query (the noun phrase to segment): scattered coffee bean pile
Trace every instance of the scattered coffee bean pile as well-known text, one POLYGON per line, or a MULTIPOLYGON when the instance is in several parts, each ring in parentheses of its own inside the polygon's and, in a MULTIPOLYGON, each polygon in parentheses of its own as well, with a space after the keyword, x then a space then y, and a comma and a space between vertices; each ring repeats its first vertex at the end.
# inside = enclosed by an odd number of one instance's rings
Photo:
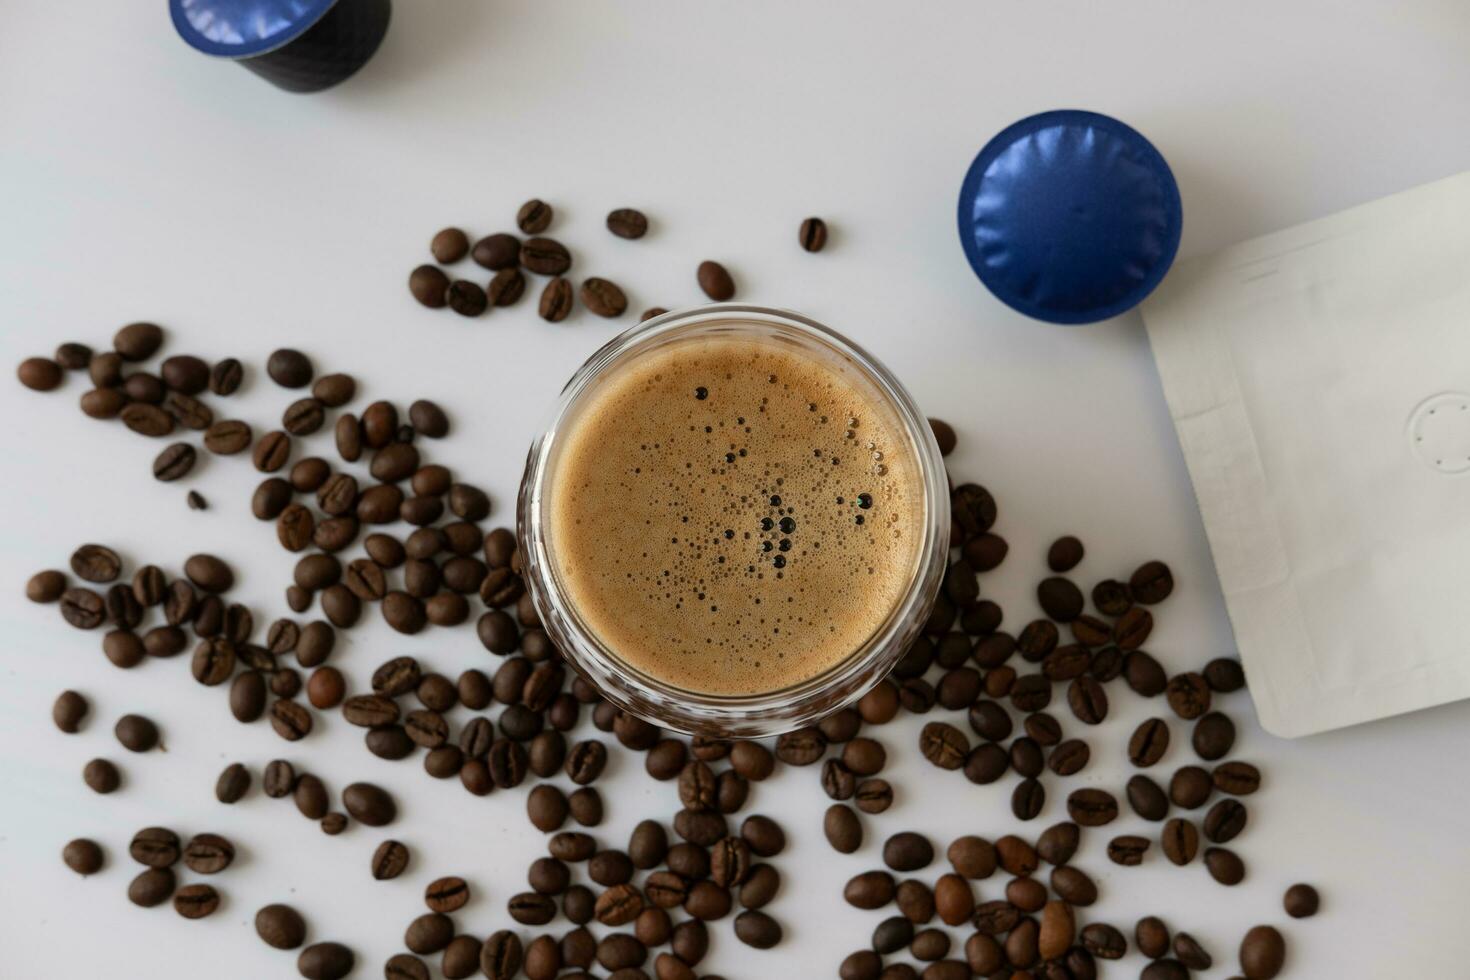
MULTIPOLYGON (((72 553, 70 571, 43 570, 27 583, 27 595, 81 629, 108 628, 101 645, 109 662, 124 669, 193 649, 189 670, 202 686, 228 688, 228 710, 243 724, 266 719, 279 737, 295 743, 312 733, 314 712, 338 710, 376 757, 402 761, 421 752, 427 777, 458 780, 475 797, 525 786, 526 815, 548 842, 504 907, 511 922, 537 931, 565 917, 574 927, 561 937, 502 929, 482 940, 453 921, 473 886, 457 874, 436 879, 383 972, 394 980, 427 978, 432 955, 446 977, 588 977, 598 967, 617 979, 692 980, 711 942, 709 923, 730 917, 734 936, 757 950, 778 945, 784 929, 764 910, 780 890, 785 831, 771 818, 745 812, 752 788, 782 765, 816 766, 831 805, 823 829, 837 852, 856 852, 864 837, 863 817, 893 805, 878 728, 901 712, 963 714, 977 743, 957 724, 936 719, 922 729, 919 748, 929 763, 987 785, 1015 772, 1011 810, 1022 821, 1042 814, 1049 782, 1084 772, 1092 750, 1048 710, 1057 683, 1077 724, 1095 726, 1108 715, 1113 680, 1147 700, 1163 695, 1202 763, 1178 768, 1165 788, 1141 771, 1123 793, 1137 816, 1160 824, 1159 849, 1172 864, 1193 864, 1205 837, 1204 866, 1223 885, 1242 881, 1246 865, 1227 845, 1247 826, 1244 798, 1260 785, 1258 769, 1230 756, 1235 728, 1214 702, 1245 685, 1238 662, 1222 659, 1171 678, 1145 650, 1155 607, 1174 590, 1168 566, 1149 561, 1126 579, 1100 581, 1087 596, 1065 576, 1083 559, 1083 543, 1069 536, 1054 543, 1037 597, 1044 614, 1012 637, 979 582, 1007 556, 992 495, 973 483, 953 490, 955 558, 926 629, 888 677, 856 704, 773 743, 675 738, 611 705, 565 667, 524 591, 517 540, 508 528, 480 529, 492 510, 489 496, 421 456, 422 440, 448 436, 450 420, 432 401, 413 402, 405 423, 386 400, 347 412, 357 387, 348 374, 317 375, 309 358, 293 349, 272 353, 265 372, 279 387, 312 391, 285 407, 280 428, 257 438, 246 421, 217 421, 196 394, 230 395, 246 375, 242 363, 169 356, 156 374, 123 370, 160 352, 164 332, 148 323, 123 328, 106 354, 73 343, 20 366, 21 381, 41 391, 59 386, 62 370, 88 370, 95 386, 81 401, 148 437, 197 430, 207 453, 248 456, 265 476, 249 506, 299 558, 285 601, 296 615, 318 606, 322 619, 275 618, 258 639, 252 610, 227 600, 235 575, 225 559, 193 554, 175 576, 150 563, 131 572, 113 548, 87 543, 72 553), (379 664, 366 691, 354 691, 328 658, 370 604, 399 633, 467 625, 478 598, 477 638, 500 663, 491 674, 469 666, 454 679, 409 656, 379 664), (612 751, 642 752, 648 776, 676 784, 681 810, 639 824, 621 850, 596 839, 605 804, 596 785, 612 751), (329 427, 341 462, 297 454, 298 443, 329 427), (609 739, 569 740, 585 709, 609 739), (547 779, 563 776, 578 788, 568 794, 547 779), (1189 817, 1220 794, 1201 821, 1189 817)), ((937 850, 921 833, 897 833, 882 848, 886 869, 857 873, 843 891, 852 906, 897 909, 837 971, 846 980, 987 976, 1085 980, 1129 948, 1121 930, 1081 919, 1099 891, 1075 858, 1086 828, 1107 826, 1120 814, 1117 794, 1089 786, 1066 796, 1068 818, 1036 838, 963 836, 944 851, 952 870, 925 882, 937 850), (974 881, 1007 874, 1001 897, 976 898, 974 881), (957 952, 941 925, 973 929, 957 952), (890 959, 905 949, 924 969, 890 959)), ((177 885, 171 868, 181 857, 196 874, 224 870, 234 846, 204 833, 182 848, 172 831, 147 828, 129 849, 147 868, 128 890, 140 906, 173 900, 184 917, 210 915, 222 898, 209 884, 177 885)), ((326 778, 275 759, 259 775, 265 796, 291 800, 327 834, 394 823, 394 798, 372 783, 347 782, 335 810, 326 778)), ((1152 959, 1144 980, 1175 980, 1213 960, 1199 942, 1151 917, 1138 923, 1133 944, 1152 959)), ((1238 955, 1247 980, 1276 977, 1287 956, 1281 933, 1265 925, 1247 933, 1238 955)), ((263 942, 286 951, 303 947, 307 920, 288 905, 266 905, 254 919, 263 942)), ((343 943, 319 942, 301 949, 296 967, 309 980, 346 977, 357 958, 343 943)), ((1155 716, 1139 724, 1126 749, 1140 771, 1159 764, 1171 742, 1170 722, 1155 716)), ((155 723, 132 713, 115 721, 116 739, 133 753, 162 747, 155 723)), ((409 848, 393 839, 379 841, 367 862, 373 879, 393 879, 410 864, 409 848)), ((167 483, 187 477, 199 449, 177 442, 155 460, 154 475, 167 483)), ((221 804, 242 801, 257 779, 245 762, 220 772, 214 791, 221 804)), ((87 698, 66 690, 52 709, 57 728, 71 734, 86 728, 87 698)), ((1107 842, 1108 857, 1126 867, 1146 860, 1153 838, 1126 834, 1107 842)), ((104 848, 81 839, 64 848, 64 862, 83 875, 104 870, 104 848)), ((93 759, 83 777, 99 794, 117 790, 125 777, 110 760, 93 759)), ((1316 891, 1298 884, 1283 901, 1293 918, 1316 912, 1316 891)), ((549 206, 531 201, 521 216, 538 235, 552 219, 549 206)), ((446 232, 434 239, 436 259, 459 254, 469 239, 446 232)), ((803 248, 820 249, 827 229, 810 218, 799 234, 803 248)), ((638 238, 641 214, 616 211, 615 234, 638 238)), ((933 429, 946 455, 957 442, 952 428, 936 420, 933 429)), ((701 268, 700 281, 722 292, 721 272, 701 268)))
MULTIPOLYGON (((446 228, 433 235, 429 247, 435 263, 416 266, 409 275, 409 291, 420 304, 432 309, 448 308, 465 317, 479 317, 490 309, 515 305, 527 291, 527 273, 548 277, 540 295, 538 313, 547 322, 563 322, 573 311, 577 298, 589 312, 604 318, 620 318, 628 308, 627 297, 621 287, 606 278, 588 277, 576 289, 567 275, 574 264, 571 252, 560 241, 544 236, 554 220, 554 208, 542 200, 526 201, 515 218, 523 239, 510 232, 497 232, 472 242, 468 234, 457 227, 446 228), (456 265, 466 259, 494 274, 485 287, 470 279, 454 278, 442 267, 456 265)), ((722 263, 705 260, 698 265, 695 279, 706 296, 716 302, 730 301, 736 294, 735 280, 722 263)), ((649 219, 637 209, 619 208, 607 214, 606 228, 619 239, 638 240, 649 231, 649 219)), ((828 242, 828 227, 823 219, 811 216, 801 222, 797 237, 802 250, 819 253, 828 242)), ((38 384, 25 383, 45 390, 48 368, 28 362, 21 369, 30 372, 38 384)), ((668 311, 664 307, 651 307, 640 316, 641 321, 668 311)))

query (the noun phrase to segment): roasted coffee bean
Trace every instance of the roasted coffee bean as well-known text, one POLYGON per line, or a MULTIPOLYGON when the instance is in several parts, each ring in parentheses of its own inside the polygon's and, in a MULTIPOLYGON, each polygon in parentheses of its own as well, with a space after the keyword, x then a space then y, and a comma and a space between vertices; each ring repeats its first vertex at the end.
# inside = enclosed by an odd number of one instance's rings
POLYGON ((1260 773, 1256 767, 1248 763, 1236 761, 1230 761, 1221 764, 1213 769, 1212 778, 1214 786, 1221 791, 1236 796, 1252 795, 1260 786, 1260 773))
POLYGON ((758 949, 769 949, 780 943, 783 933, 780 924, 761 911, 746 910, 737 915, 734 921, 734 930, 736 937, 748 945, 758 949))
POLYGON ((1006 900, 1023 912, 1034 913, 1041 910, 1048 900, 1047 886, 1036 878, 1015 878, 1006 884, 1005 893, 1006 900))
POLYGON ((1028 713, 1041 711, 1049 705, 1052 695, 1052 684, 1045 676, 1037 674, 1018 677, 1009 694, 1010 703, 1016 710, 1028 713))
POLYGON ((1171 944, 1171 935, 1165 923, 1157 917, 1149 916, 1139 920, 1135 928, 1135 944, 1140 953, 1152 959, 1158 959, 1168 954, 1171 944))
POLYGON ((955 926, 963 923, 970 919, 975 909, 975 902, 969 881, 958 874, 947 873, 937 878, 934 890, 935 908, 938 916, 946 925, 955 926))
POLYGON ((550 280, 544 288, 539 301, 539 315, 548 322, 559 322, 566 319, 573 309, 573 291, 571 282, 559 276, 550 280))
POLYGON ((1084 614, 1071 621, 1070 628, 1075 640, 1080 644, 1088 648, 1097 648, 1105 645, 1113 641, 1113 627, 1097 617, 1084 614))
POLYGON ((253 921, 258 936, 267 944, 277 949, 288 950, 300 947, 305 940, 306 926, 304 919, 295 909, 283 904, 273 904, 262 907, 257 912, 253 921))
POLYGON ((1082 594, 1075 584, 1063 577, 1055 576, 1042 580, 1037 590, 1037 598, 1044 612, 1053 620, 1066 623, 1076 619, 1082 613, 1084 601, 1082 594))
POLYGON ((234 644, 225 637, 220 636, 209 639, 202 640, 196 648, 191 661, 191 673, 196 681, 207 686, 216 686, 230 679, 234 671, 236 663, 236 652, 234 644))
POLYGON ((540 784, 532 789, 527 798, 527 813, 531 824, 544 833, 550 833, 560 828, 565 822, 569 813, 569 806, 565 795, 557 788, 549 784, 540 784))
POLYGON ((556 913, 556 904, 552 898, 531 892, 514 895, 508 900, 507 909, 512 919, 524 925, 543 925, 550 921, 556 913))
POLYGON ((856 790, 857 780, 850 770, 838 759, 828 759, 823 763, 821 781, 824 792, 831 798, 837 800, 846 800, 851 798, 856 790))
POLYGON ((293 800, 299 812, 308 819, 319 820, 326 816, 330 808, 330 799, 324 784, 319 778, 309 773, 304 773, 297 778, 293 793, 293 800))
POLYGON ((1208 970, 1213 964, 1212 958, 1199 942, 1189 934, 1181 931, 1174 936, 1173 949, 1176 957, 1187 969, 1199 971, 1208 970))
POLYGON ((243 798, 248 791, 251 781, 250 771, 241 763, 232 763, 223 770, 217 780, 215 789, 216 797, 221 803, 232 804, 243 798))
POLYGON ((1233 886, 1240 883, 1245 877, 1245 866, 1240 857, 1233 852, 1221 847, 1208 847, 1204 853, 1205 864, 1212 878, 1222 885, 1233 886))
POLYGON ((445 915, 431 912, 417 917, 409 925, 405 933, 404 944, 411 952, 421 955, 426 955, 439 952, 447 946, 454 936, 453 922, 445 915))
POLYGON ((993 701, 979 701, 969 711, 968 718, 971 728, 980 736, 990 742, 1000 742, 1010 737, 1014 727, 1013 722, 1008 712, 999 704, 993 701))
POLYGON ((1151 605, 1164 601, 1172 592, 1174 584, 1172 574, 1167 565, 1158 561, 1150 561, 1140 566, 1130 577, 1129 588, 1134 599, 1138 602, 1151 605))
POLYGON ((1162 718, 1151 718, 1140 724, 1129 739, 1128 756, 1133 765, 1142 768, 1150 767, 1160 761, 1167 750, 1170 738, 1168 725, 1162 718))
POLYGON ((585 740, 575 744, 568 754, 565 765, 567 775, 577 785, 586 785, 591 783, 602 773, 607 761, 606 747, 601 742, 594 740, 585 740))
POLYGON ((1012 744, 1009 753, 1011 766, 1018 774, 1025 778, 1033 778, 1040 775, 1044 765, 1042 753, 1038 744, 1028 737, 1017 738, 1012 744))
POLYGON ((175 481, 187 475, 192 469, 196 460, 196 453, 192 445, 180 442, 166 447, 154 460, 152 470, 154 477, 163 482, 175 481))
POLYGON ((963 768, 965 776, 972 782, 978 785, 986 785, 995 782, 1005 775, 1012 764, 1007 752, 994 743, 986 743, 975 748, 967 757, 963 768))
POLYGON ((89 544, 80 547, 71 555, 70 564, 73 572, 79 577, 89 582, 101 584, 109 583, 117 579, 121 571, 121 560, 114 550, 101 545, 89 544))
POLYGON ((912 942, 915 932, 913 923, 902 916, 893 916, 880 923, 873 932, 872 945, 875 952, 884 955, 894 954, 912 942))
POLYGON ((1153 779, 1139 773, 1130 778, 1127 784, 1126 793, 1130 805, 1137 815, 1147 820, 1158 821, 1165 819, 1169 812, 1170 799, 1163 789, 1153 779))
MULTIPOLYGON (((1284 894, 1283 901, 1284 909, 1289 916, 1295 919, 1307 918, 1315 915, 1320 907, 1320 896, 1316 888, 1308 884, 1298 883, 1289 887, 1284 894)), ((1221 849, 1210 849, 1216 851, 1221 849)))
POLYGON ((87 345, 76 342, 65 342, 58 345, 54 355, 54 360, 61 369, 69 371, 86 369, 89 365, 93 355, 92 349, 87 345))
POLYGON ((52 718, 58 729, 65 733, 72 734, 77 732, 90 709, 90 705, 84 696, 72 690, 66 690, 59 695, 53 705, 52 718))
POLYGON ((1143 697, 1153 697, 1165 691, 1168 685, 1168 679, 1161 666, 1152 656, 1142 651, 1133 651, 1127 654, 1124 663, 1124 678, 1133 691, 1143 697))
POLYGON ((163 330, 155 324, 143 322, 136 322, 120 328, 113 337, 113 349, 125 360, 136 362, 146 360, 154 355, 163 344, 163 330))
POLYGON ((640 869, 650 869, 662 862, 668 849, 667 835, 662 825, 653 820, 644 820, 636 826, 630 837, 628 848, 628 854, 634 866, 640 869))
POLYGON ((1170 706, 1178 716, 1186 720, 1193 720, 1203 715, 1209 710, 1211 701, 1210 690, 1203 677, 1196 673, 1186 673, 1177 675, 1169 680, 1166 690, 1167 699, 1170 706))
POLYGON ((1069 815, 1074 822, 1085 827, 1093 827, 1105 825, 1115 819, 1118 813, 1117 801, 1111 794, 1103 790, 1092 788, 1075 790, 1068 798, 1067 807, 1069 815))
POLYGON ((1199 718, 1195 725, 1192 736, 1192 744, 1197 755, 1207 761, 1216 761, 1228 755, 1234 744, 1236 732, 1235 726, 1229 717, 1219 712, 1209 712, 1199 718))
POLYGON ((1100 682, 1089 676, 1082 676, 1072 681, 1068 689, 1068 704, 1076 718, 1086 724, 1093 725, 1099 724, 1106 718, 1108 711, 1108 701, 1106 693, 1100 682))
POLYGON ((621 288, 607 279, 593 277, 584 280, 579 293, 583 305, 594 314, 606 318, 615 318, 621 316, 627 309, 627 299, 621 288))
POLYGON ((568 250, 560 243, 552 239, 541 237, 533 237, 525 240, 520 247, 519 259, 521 266, 530 271, 540 275, 560 277, 570 269, 572 262, 568 250))
MULTIPOLYGON (((385 962, 384 971, 386 980, 429 980, 430 976, 429 969, 419 957, 406 953, 399 953, 392 956, 385 962)), ((476 954, 478 957, 480 944, 476 942, 476 954)), ((474 965, 478 968, 478 959, 474 965)))
POLYGON ((292 701, 279 699, 272 703, 270 710, 270 723, 275 734, 288 741, 296 741, 308 735, 312 728, 312 717, 306 709, 292 701))
MULTIPOLYGON (((129 586, 119 583, 111 586, 104 598, 104 608, 107 619, 119 631, 129 631, 123 635, 131 638, 132 644, 136 646, 141 658, 141 645, 130 631, 142 621, 143 609, 129 586)), ((108 645, 104 641, 104 650, 108 645)))
POLYGON ((1197 766, 1184 766, 1177 770, 1171 778, 1169 788, 1169 799, 1176 805, 1186 809, 1196 809, 1207 801, 1212 791, 1213 785, 1209 773, 1197 766))
POLYGON ((1061 743, 1053 749, 1047 761, 1048 767, 1059 776, 1073 776, 1087 766, 1090 756, 1090 749, 1086 743, 1076 739, 1071 739, 1061 743))
POLYGON ((1240 834, 1248 821, 1248 811, 1244 805, 1234 798, 1227 798, 1219 801, 1209 810, 1203 822, 1203 828, 1206 838, 1214 843, 1221 844, 1229 842, 1240 834))
POLYGON ((143 647, 148 656, 161 658, 172 657, 182 652, 187 644, 187 637, 183 630, 177 627, 161 626, 149 630, 143 637, 143 647))
POLYGON ((503 307, 515 304, 524 295, 526 279, 518 268, 504 268, 497 272, 490 281, 486 289, 487 299, 491 306, 503 307))
POLYGON ((28 600, 37 603, 51 603, 59 600, 67 589, 67 578, 62 572, 55 570, 44 570, 33 575, 27 582, 26 593, 28 600))
POLYGON ((176 881, 174 873, 169 868, 150 868, 136 876, 128 886, 128 899, 138 906, 147 908, 157 906, 168 900, 174 892, 176 881))
POLYGON ((293 793, 297 779, 296 774, 290 763, 283 760, 274 760, 266 766, 263 776, 263 790, 268 797, 275 798, 283 798, 293 793))
POLYGON ((301 388, 310 383, 313 373, 313 368, 309 359, 300 351, 289 348, 282 348, 272 352, 267 361, 267 373, 278 385, 288 388, 301 388))
POLYGON ((1053 868, 1050 878, 1051 888, 1053 892, 1072 906, 1085 907, 1090 906, 1096 902, 1098 895, 1096 884, 1086 873, 1075 867, 1068 865, 1053 868))
POLYGON ((442 675, 430 672, 424 674, 414 694, 427 709, 446 713, 456 704, 457 692, 455 684, 442 675))
POLYGON ((335 644, 335 633, 328 623, 318 620, 304 624, 301 629, 300 637, 296 645, 295 653, 299 664, 305 668, 313 668, 319 666, 330 656, 335 644))
POLYGON ((1163 827, 1161 844, 1165 855, 1172 863, 1181 866, 1192 862, 1197 853, 1199 844, 1198 830, 1191 821, 1181 818, 1170 819, 1163 827))
POLYGON ((1247 932, 1240 945, 1239 956, 1241 971, 1247 980, 1271 980, 1279 974, 1284 965, 1286 957, 1286 943, 1279 931, 1270 926, 1255 926, 1247 932))
POLYGON ((1140 974, 1140 980, 1189 980, 1189 971, 1179 961, 1172 958, 1157 959, 1146 966, 1140 974))
POLYGON ((460 279, 450 283, 445 292, 445 305, 459 315, 473 318, 482 315, 488 307, 488 298, 483 288, 473 281, 460 279))
POLYGON ((1152 843, 1147 838, 1134 835, 1121 835, 1114 838, 1108 843, 1107 852, 1109 859, 1122 866, 1136 866, 1141 864, 1152 843))
POLYGON ((206 449, 217 455, 234 455, 243 451, 251 445, 253 437, 251 428, 246 422, 235 420, 227 420, 214 423, 206 430, 202 441, 206 449))
POLYGON ((1021 820, 1033 820, 1039 815, 1045 804, 1045 790, 1041 783, 1033 778, 1025 778, 1016 785, 1012 793, 1011 808, 1014 816, 1021 820))
POLYGON ((116 790, 122 781, 116 766, 104 759, 93 759, 86 764, 83 771, 83 779, 87 786, 95 792, 101 794, 107 794, 116 790))
POLYGON ((505 233, 498 233, 483 238, 475 243, 471 256, 476 263, 489 270, 506 270, 514 267, 519 259, 520 243, 515 236, 505 233))
POLYGON ((856 908, 865 909, 874 909, 883 907, 893 900, 896 883, 891 875, 883 871, 868 871, 852 877, 844 888, 844 899, 856 908))
POLYGON ((235 849, 232 843, 221 835, 205 833, 196 835, 190 840, 182 852, 182 859, 187 867, 198 874, 214 874, 224 870, 232 863, 235 855, 235 849))
POLYGON ((932 862, 934 855, 933 846, 923 835, 912 832, 901 832, 890 837, 885 842, 883 850, 883 859, 885 864, 894 871, 906 872, 918 870, 928 866, 932 862))
POLYGON ((1232 658, 1216 658, 1206 665, 1202 673, 1211 690, 1218 693, 1231 693, 1245 687, 1245 677, 1240 662, 1232 658))
POLYGON ((123 382, 122 372, 123 358, 115 352, 96 352, 87 365, 89 376, 96 389, 106 389, 120 386, 123 382))
POLYGON ((523 233, 530 234, 537 234, 549 227, 554 215, 553 207, 542 200, 533 198, 524 203, 517 212, 516 223, 523 233))
POLYGON ((102 646, 104 654, 113 665, 124 669, 133 667, 142 662, 146 654, 142 641, 131 631, 119 629, 111 631, 104 637, 102 646))
POLYGON ((697 279, 699 286, 710 299, 716 302, 727 302, 735 296, 735 285, 733 279, 727 269, 719 263, 711 260, 705 260, 697 268, 697 279))
POLYGON ((930 763, 940 768, 952 770, 960 768, 964 765, 970 749, 968 738, 958 728, 943 722, 932 722, 925 725, 920 734, 920 751, 930 763))
POLYGON ((1056 648, 1042 660, 1042 672, 1049 681, 1068 681, 1084 676, 1089 668, 1092 659, 1089 651, 1079 644, 1068 644, 1056 648))
POLYGON ((133 752, 146 752, 156 747, 160 740, 158 729, 152 721, 140 715, 134 714, 126 714, 119 719, 114 728, 115 737, 123 747, 133 752))
POLYGON ((840 980, 880 980, 880 975, 883 968, 881 958, 874 952, 870 950, 862 950, 849 954, 840 964, 838 974, 840 980))
POLYGON ((639 210, 628 208, 620 208, 612 211, 607 215, 606 224, 608 230, 618 237, 632 240, 641 238, 647 233, 648 223, 646 216, 639 210))
POLYGON ((134 836, 129 847, 130 856, 139 863, 152 868, 159 869, 168 868, 177 863, 181 855, 181 846, 177 834, 167 828, 157 827, 149 827, 138 831, 134 836))
POLYGON ((344 413, 338 417, 334 427, 334 440, 339 455, 344 461, 355 462, 362 456, 364 437, 361 422, 351 413, 344 413))
POLYGON ((380 827, 392 822, 397 813, 396 804, 391 796, 384 790, 370 783, 361 782, 351 784, 344 789, 342 794, 343 804, 349 815, 364 825, 372 827, 380 827))

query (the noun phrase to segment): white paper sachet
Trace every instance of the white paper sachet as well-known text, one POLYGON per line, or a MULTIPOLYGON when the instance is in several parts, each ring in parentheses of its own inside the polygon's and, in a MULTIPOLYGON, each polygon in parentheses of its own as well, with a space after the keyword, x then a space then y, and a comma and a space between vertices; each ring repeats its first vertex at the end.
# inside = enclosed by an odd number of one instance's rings
POLYGON ((1192 480, 1261 724, 1274 734, 1295 737, 1470 697, 1470 177, 1469 172, 1177 265, 1141 311, 1192 480))

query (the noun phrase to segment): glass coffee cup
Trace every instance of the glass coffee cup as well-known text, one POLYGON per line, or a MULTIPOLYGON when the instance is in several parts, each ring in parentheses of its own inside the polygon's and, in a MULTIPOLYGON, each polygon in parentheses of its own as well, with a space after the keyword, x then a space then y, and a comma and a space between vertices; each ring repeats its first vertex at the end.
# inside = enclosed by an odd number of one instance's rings
POLYGON ((544 433, 532 445, 519 495, 518 526, 524 575, 538 615, 566 661, 615 705, 666 729, 716 737, 759 737, 797 729, 855 700, 886 674, 922 629, 940 586, 948 555, 949 499, 941 455, 927 420, 898 381, 869 354, 834 331, 793 312, 723 303, 664 314, 622 333, 589 358, 566 385, 544 433))

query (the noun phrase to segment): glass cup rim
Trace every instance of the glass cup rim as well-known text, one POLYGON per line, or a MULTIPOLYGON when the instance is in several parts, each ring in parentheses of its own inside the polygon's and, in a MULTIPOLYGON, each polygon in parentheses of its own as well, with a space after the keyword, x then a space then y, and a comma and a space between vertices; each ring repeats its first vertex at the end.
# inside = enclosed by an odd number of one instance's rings
POLYGON ((822 715, 853 702, 887 673, 919 632, 938 591, 947 560, 950 525, 947 479, 938 446, 928 421, 906 389, 882 363, 850 339, 811 318, 789 310, 724 302, 668 312, 636 325, 612 338, 580 366, 560 393, 546 425, 530 448, 518 499, 517 520, 524 579, 534 607, 565 661, 618 707, 655 724, 687 734, 744 737, 778 734, 809 724, 822 715), (673 334, 714 327, 726 321, 733 327, 763 327, 824 346, 855 365, 887 401, 912 444, 924 482, 924 538, 907 591, 876 632, 842 661, 812 678, 779 690, 748 695, 712 695, 673 687, 632 667, 610 650, 583 621, 559 587, 547 539, 544 511, 547 478, 562 428, 604 372, 624 357, 673 334))

